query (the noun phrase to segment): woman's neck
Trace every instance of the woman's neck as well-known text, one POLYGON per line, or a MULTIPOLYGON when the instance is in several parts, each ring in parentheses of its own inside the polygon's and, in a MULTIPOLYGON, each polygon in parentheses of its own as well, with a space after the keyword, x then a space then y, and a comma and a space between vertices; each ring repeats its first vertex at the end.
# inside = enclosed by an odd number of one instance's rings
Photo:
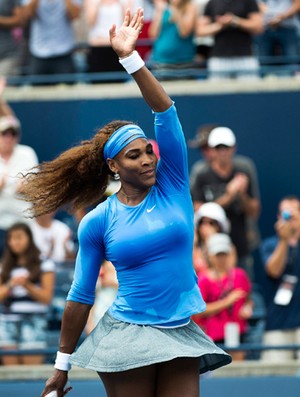
POLYGON ((132 206, 138 205, 146 197, 149 192, 151 188, 151 187, 148 188, 144 190, 139 190, 133 191, 135 190, 128 191, 130 190, 126 191, 122 186, 121 189, 117 192, 117 196, 120 201, 124 204, 132 206))

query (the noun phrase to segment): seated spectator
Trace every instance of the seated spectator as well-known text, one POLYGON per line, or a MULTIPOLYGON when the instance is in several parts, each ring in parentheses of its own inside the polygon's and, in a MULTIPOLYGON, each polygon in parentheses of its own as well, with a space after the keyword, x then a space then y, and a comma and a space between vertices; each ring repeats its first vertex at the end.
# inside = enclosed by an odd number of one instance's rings
POLYGON ((72 230, 63 222, 54 218, 55 213, 51 213, 35 217, 31 225, 32 230, 35 243, 42 254, 46 258, 52 259, 57 264, 66 262, 67 261, 73 261, 76 255, 72 235, 72 230))
POLYGON ((257 37, 258 52, 261 62, 272 64, 273 63, 263 60, 263 57, 281 56, 288 58, 283 63, 298 63, 297 59, 299 55, 299 40, 298 36, 299 28, 299 19, 297 14, 300 12, 300 0, 265 0, 261 3, 263 11, 265 28, 263 34, 257 37))
MULTIPOLYGON (((240 342, 243 342, 247 329, 247 320, 251 317, 252 311, 252 304, 249 299, 249 295, 251 290, 251 283, 247 275, 243 269, 232 266, 232 261, 230 253, 232 252, 232 242, 228 235, 222 233, 213 234, 208 240, 207 246, 211 267, 204 273, 200 274, 198 284, 207 306, 206 310, 202 313, 194 316, 194 319, 203 330, 217 343, 226 344, 225 336, 227 323, 236 323, 238 326, 240 342)), ((244 359, 244 352, 230 352, 234 360, 240 360, 244 359)))
MULTIPOLYGON (((193 262, 196 273, 198 275, 207 270, 209 266, 209 262, 207 248, 207 241, 212 234, 219 233, 224 233, 228 234, 230 230, 230 224, 223 209, 219 204, 211 202, 203 204, 198 210, 195 215, 195 234, 193 254, 193 262)), ((233 266, 236 262, 236 251, 233 246, 232 256, 233 266)))
POLYGON ((0 76, 5 76, 5 77, 19 74, 19 62, 18 43, 14 33, 18 27, 22 27, 24 24, 24 20, 21 12, 20 11, 20 4, 21 0, 0 0, 0 76))
POLYGON ((107 72, 124 71, 124 70, 111 46, 109 38, 109 30, 114 23, 118 28, 122 25, 125 13, 126 3, 122 0, 84 0, 84 13, 88 28, 88 43, 89 47, 88 62, 88 71, 92 73, 103 72, 107 72))
POLYGON ((30 28, 29 47, 31 55, 31 62, 29 68, 29 73, 33 75, 61 74, 65 74, 74 72, 73 58, 72 58, 75 42, 72 21, 78 17, 80 13, 82 0, 23 0, 23 13, 30 21, 30 28))
POLYGON ((263 29, 262 16, 257 4, 256 0, 233 0, 229 1, 217 0, 209 0, 205 7, 203 16, 199 17, 197 25, 196 34, 201 37, 213 35, 215 40, 210 53, 210 57, 208 61, 208 70, 210 78, 241 78, 258 77, 259 63, 254 53, 253 46, 253 36, 262 33, 263 29))
MULTIPOLYGON (((266 331, 264 337, 264 341, 265 345, 274 345, 272 346, 300 344, 300 254, 300 205, 298 197, 294 196, 285 196, 280 202, 278 208, 278 217, 275 227, 276 234, 266 239, 262 242, 261 249, 262 259, 264 264, 267 278, 265 287, 267 306, 266 331)), ((267 350, 262 355, 262 359, 271 362, 280 362, 287 361, 294 358, 300 358, 300 352, 294 352, 291 350, 267 350)))
MULTIPOLYGON (((5 233, 7 229, 15 223, 21 221, 26 221, 24 211, 28 208, 28 204, 17 194, 22 180, 21 173, 27 171, 38 164, 38 160, 35 151, 29 146, 19 144, 21 133, 21 126, 19 121, 15 116, 12 110, 6 102, 2 99, 0 102, 0 256, 2 253, 5 233)), ((3 79, 0 85, 3 88, 3 79)), ((0 89, 0 99, 1 97, 1 87, 0 89)))
POLYGON ((187 74, 185 71, 191 68, 195 67, 196 47, 194 40, 194 35, 197 12, 197 8, 192 0, 171 0, 168 2, 165 0, 154 0, 154 12, 153 19, 149 28, 149 35, 154 40, 151 61, 151 68, 155 71, 157 76, 161 78, 175 78, 179 77, 178 71, 180 76, 186 78, 187 74))
MULTIPOLYGON (((48 307, 52 299, 54 287, 55 273, 55 266, 53 261, 41 259, 39 250, 34 243, 30 228, 26 224, 20 223, 16 223, 7 230, 7 236, 4 254, 1 261, 0 278, 0 302, 3 303, 4 311, 0 317, 0 348, 5 350, 16 349, 37 349, 46 347, 47 325, 47 317, 48 307)), ((40 355, 25 355, 7 356, 2 356, 2 361, 4 365, 11 365, 22 364, 26 365, 35 364, 41 364, 45 358, 40 355)))

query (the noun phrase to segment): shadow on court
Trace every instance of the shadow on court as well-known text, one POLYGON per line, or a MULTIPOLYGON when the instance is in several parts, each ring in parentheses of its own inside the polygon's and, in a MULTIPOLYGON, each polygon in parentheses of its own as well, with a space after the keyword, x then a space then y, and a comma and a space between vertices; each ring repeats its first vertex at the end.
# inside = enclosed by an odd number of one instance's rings
MULTIPOLYGON (((280 397, 284 396, 293 397, 299 397, 300 385, 300 377, 292 377, 285 376, 283 377, 261 377, 239 378, 209 378, 201 380, 201 397, 267 397, 271 395, 274 397, 280 397)), ((39 397, 44 385, 44 381, 32 381, 0 381, 0 397, 39 397)), ((107 397, 104 388, 100 380, 75 380, 70 382, 74 389, 68 395, 68 397, 107 397)), ((131 396, 134 397, 144 397, 142 396, 131 396)))

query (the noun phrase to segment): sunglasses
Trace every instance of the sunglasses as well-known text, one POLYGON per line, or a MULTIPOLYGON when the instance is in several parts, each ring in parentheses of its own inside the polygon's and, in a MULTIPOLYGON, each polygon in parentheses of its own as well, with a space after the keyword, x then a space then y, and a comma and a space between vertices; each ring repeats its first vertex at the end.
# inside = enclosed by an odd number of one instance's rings
POLYGON ((217 227, 219 226, 218 222, 212 219, 206 218, 202 218, 199 223, 199 225, 207 224, 211 226, 217 227))
POLYGON ((0 135, 5 136, 9 136, 9 135, 14 137, 18 136, 18 134, 15 130, 10 128, 11 129, 8 129, 2 132, 0 135))

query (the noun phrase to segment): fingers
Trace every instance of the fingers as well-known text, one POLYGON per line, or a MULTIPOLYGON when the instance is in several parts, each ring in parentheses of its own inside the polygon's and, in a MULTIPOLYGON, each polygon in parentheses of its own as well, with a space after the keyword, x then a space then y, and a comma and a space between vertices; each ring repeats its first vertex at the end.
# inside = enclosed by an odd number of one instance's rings
POLYGON ((109 34, 110 38, 114 37, 116 34, 116 25, 114 24, 109 30, 109 34))
POLYGON ((124 20, 123 22, 123 26, 129 26, 131 18, 131 13, 129 8, 127 8, 125 12, 124 20))
POLYGON ((64 395, 65 395, 72 390, 72 389, 71 385, 70 387, 67 387, 64 391, 64 395))
POLYGON ((142 8, 138 8, 136 12, 132 18, 130 24, 131 27, 137 30, 141 31, 143 27, 144 21, 144 12, 142 8))

